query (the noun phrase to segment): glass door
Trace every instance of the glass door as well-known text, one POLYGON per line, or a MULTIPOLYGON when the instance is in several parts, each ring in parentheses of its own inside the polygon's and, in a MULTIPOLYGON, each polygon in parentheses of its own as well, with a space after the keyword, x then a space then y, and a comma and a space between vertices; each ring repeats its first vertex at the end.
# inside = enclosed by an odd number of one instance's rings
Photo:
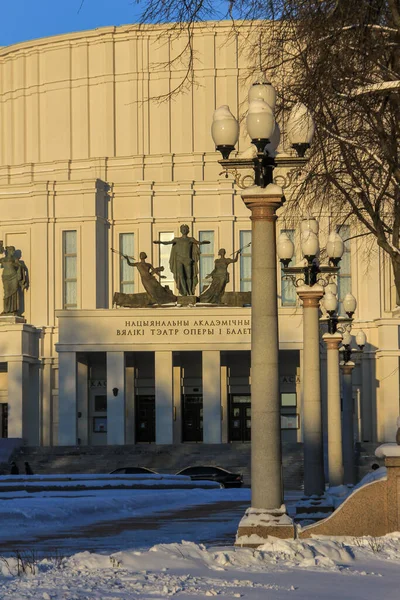
POLYGON ((1 431, 1 438, 7 438, 8 436, 8 405, 7 403, 3 403, 1 404, 0 405, 0 409, 1 431))
POLYGON ((155 443, 155 396, 144 396, 138 395, 136 398, 136 443, 155 443))
POLYGON ((95 390, 91 390, 90 407, 91 414, 90 415, 90 439, 92 445, 107 445, 107 395, 102 394, 95 390))
POLYGON ((244 396, 232 395, 230 399, 229 431, 229 441, 234 442, 249 442, 251 439, 251 407, 250 396, 244 396))
POLYGON ((202 395, 190 394, 184 394, 182 399, 183 409, 183 418, 182 423, 183 429, 182 434, 183 432, 182 438, 184 442, 203 442, 203 404, 202 395))

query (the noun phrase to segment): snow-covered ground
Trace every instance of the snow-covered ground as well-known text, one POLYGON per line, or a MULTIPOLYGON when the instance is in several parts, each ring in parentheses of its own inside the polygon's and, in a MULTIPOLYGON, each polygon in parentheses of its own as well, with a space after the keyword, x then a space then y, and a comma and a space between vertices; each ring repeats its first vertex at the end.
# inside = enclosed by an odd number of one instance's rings
MULTIPOLYGON (((202 511, 198 508, 192 511, 193 531, 185 529, 185 511, 197 507, 203 507, 203 512, 208 505, 221 505, 226 510, 232 505, 242 505, 240 515, 250 503, 250 490, 245 488, 239 489, 218 489, 188 489, 126 490, 120 489, 84 490, 76 492, 54 491, 32 493, 25 491, 0 493, 1 522, 0 535, 0 551, 9 548, 12 541, 14 548, 20 548, 42 539, 51 539, 47 547, 61 547, 63 552, 82 547, 81 531, 90 529, 101 538, 105 534, 107 544, 95 543, 90 548, 130 548, 139 549, 161 541, 166 541, 172 533, 170 530, 159 532, 162 536, 160 540, 156 525, 162 516, 165 522, 173 514, 182 524, 179 529, 194 541, 203 541, 195 526, 197 514, 200 520, 202 511), (124 535, 124 524, 129 531, 129 535, 124 535), (76 540, 74 544, 71 536, 76 540)), ((207 532, 206 540, 213 540, 222 532, 219 523, 212 520, 211 531, 207 532)), ((206 529, 207 519, 203 524, 202 533, 206 529)))
MULTIPOLYGON (((233 547, 231 543, 221 546, 221 532, 234 534, 238 521, 250 499, 249 490, 106 490, 76 493, 44 492, 1 495, 0 562, 0 599, 77 600, 119 600, 175 598, 182 600, 192 600, 215 596, 227 599, 240 598, 251 600, 285 599, 304 600, 316 599, 391 600, 398 597, 400 565, 400 533, 380 538, 326 538, 286 541, 271 538, 267 544, 257 550, 233 547), (58 554, 54 555, 43 541, 57 536, 58 554), (21 557, 17 558, 14 544, 18 544, 21 557), (111 543, 101 545, 101 539, 111 543), (87 552, 94 547, 96 552, 87 552)), ((296 496, 288 496, 289 506, 296 496)))
POLYGON ((17 558, 11 558, 0 564, 0 595, 2 599, 112 600, 157 599, 172 597, 182 600, 190 600, 216 596, 227 599, 240 598, 251 600, 280 599, 307 600, 323 598, 327 600, 347 599, 358 600, 393 600, 398 597, 400 558, 400 534, 378 539, 327 539, 304 541, 282 541, 274 538, 258 550, 207 547, 190 542, 157 545, 145 551, 124 551, 106 555, 81 552, 68 558, 52 560, 44 559, 30 567, 27 558, 24 563, 27 573, 17 578, 17 558))

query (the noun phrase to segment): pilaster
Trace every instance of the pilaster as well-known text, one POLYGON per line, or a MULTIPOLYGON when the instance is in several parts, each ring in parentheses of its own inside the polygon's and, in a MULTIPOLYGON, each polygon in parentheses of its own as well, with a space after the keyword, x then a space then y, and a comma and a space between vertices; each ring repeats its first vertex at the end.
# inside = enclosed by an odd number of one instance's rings
POLYGON ((173 374, 172 351, 155 351, 155 393, 156 415, 156 444, 173 444, 173 374))
POLYGON ((125 445, 125 356, 124 352, 107 352, 107 445, 125 445))
POLYGON ((203 398, 203 442, 210 444, 220 444, 222 440, 221 415, 221 401, 220 397, 221 387, 221 376, 220 355, 220 351, 202 351, 202 376, 203 398))

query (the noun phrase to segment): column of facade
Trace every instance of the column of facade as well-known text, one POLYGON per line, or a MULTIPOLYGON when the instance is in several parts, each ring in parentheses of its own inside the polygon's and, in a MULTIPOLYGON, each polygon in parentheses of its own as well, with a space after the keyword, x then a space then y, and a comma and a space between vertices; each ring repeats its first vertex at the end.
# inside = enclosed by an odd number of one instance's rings
POLYGON ((51 446, 53 441, 52 430, 53 417, 52 394, 52 380, 53 358, 42 358, 41 381, 41 442, 43 446, 51 446))
POLYGON ((107 352, 107 445, 125 445, 125 357, 124 352, 107 352))
POLYGON ((342 441, 341 407, 340 386, 339 357, 339 347, 342 342, 342 335, 338 332, 333 334, 326 333, 323 337, 327 348, 327 413, 328 435, 328 461, 329 483, 330 487, 338 486, 343 484, 343 464, 342 441))
POLYGON ((203 443, 218 444, 222 442, 221 411, 221 376, 220 355, 220 351, 202 351, 202 379, 203 401, 203 443))
POLYGON ((76 352, 59 352, 59 386, 58 409, 59 420, 58 427, 58 445, 62 446, 77 445, 77 377, 76 352))
POLYGON ((182 377, 181 366, 177 365, 178 366, 173 366, 173 443, 178 444, 182 442, 182 416, 181 385, 181 379, 182 377))
POLYGON ((354 439, 354 408, 352 382, 352 372, 355 366, 354 362, 350 361, 342 365, 343 379, 343 410, 342 427, 343 433, 342 437, 343 453, 344 484, 355 484, 354 439))
POLYGON ((135 444, 136 438, 136 424, 135 405, 136 401, 135 394, 135 366, 130 366, 125 368, 125 407, 126 413, 125 434, 126 444, 135 444))
POLYGON ((23 408, 23 425, 24 439, 28 446, 38 446, 40 443, 40 388, 39 384, 40 378, 40 365, 39 361, 28 363, 28 385, 24 395, 23 408))
POLYGON ((155 351, 155 399, 156 421, 156 444, 173 444, 173 372, 172 351, 155 351))
POLYGON ((77 413, 78 421, 77 425, 78 429, 78 440, 81 445, 89 445, 89 425, 88 421, 89 417, 89 400, 88 377, 88 365, 82 361, 77 360, 77 413))
POLYGON ((228 410, 229 412, 228 399, 228 368, 225 366, 221 366, 221 402, 222 420, 221 424, 222 432, 222 443, 228 443, 228 429, 229 418, 228 410))
POLYGON ((299 296, 303 303, 303 403, 304 475, 304 491, 307 496, 324 494, 325 486, 323 459, 322 417, 320 371, 319 328, 319 304, 324 292, 322 287, 318 285, 299 287, 297 291, 299 296))
POLYGON ((298 397, 298 401, 300 416, 299 414, 300 424, 300 440, 298 437, 298 442, 304 442, 304 384, 303 386, 304 378, 304 350, 300 348, 299 355, 299 371, 300 383, 298 397))
POLYGON ((361 380, 362 384, 361 403, 361 441, 372 442, 377 440, 377 425, 376 402, 376 393, 374 394, 376 375, 376 367, 375 354, 369 351, 368 354, 364 348, 363 357, 361 364, 361 380))
POLYGON ((29 376, 29 364, 21 360, 8 361, 8 438, 18 438, 23 439, 24 435, 23 423, 24 411, 24 399, 28 392, 29 376))

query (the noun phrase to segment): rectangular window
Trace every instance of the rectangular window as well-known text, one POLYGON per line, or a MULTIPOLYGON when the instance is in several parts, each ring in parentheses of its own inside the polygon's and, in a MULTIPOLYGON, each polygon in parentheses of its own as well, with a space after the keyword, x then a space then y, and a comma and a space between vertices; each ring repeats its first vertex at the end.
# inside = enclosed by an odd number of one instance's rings
POLYGON ((62 235, 63 237, 63 308, 68 310, 77 308, 77 231, 63 231, 62 235))
MULTIPOLYGON (((134 294, 134 267, 130 266, 124 258, 120 255, 120 292, 128 294, 134 294)), ((132 262, 134 258, 134 233, 122 233, 119 237, 119 251, 123 254, 129 256, 132 262)))
POLYGON ((337 226, 337 230, 344 242, 344 252, 339 264, 340 268, 337 282, 338 286, 338 293, 339 307, 338 311, 341 316, 345 315, 343 307, 343 300, 347 293, 351 293, 351 254, 350 227, 349 225, 337 226))
POLYGON ((281 415, 281 429, 298 429, 299 427, 299 423, 298 414, 288 414, 286 415, 281 415))
POLYGON ((202 242, 206 241, 210 241, 210 244, 205 244, 200 246, 200 256, 199 273, 200 293, 211 283, 211 279, 206 279, 206 275, 210 274, 214 268, 214 231, 199 231, 199 241, 202 242))
POLYGON ((93 417, 93 432, 96 433, 107 433, 107 417, 93 417))
MULTIPOLYGON (((291 280, 284 279, 283 266, 281 266, 281 306, 296 306, 296 292, 294 284, 291 280)), ((294 244, 295 229, 285 229, 280 232, 285 233, 294 244)), ((288 266, 292 266, 296 261, 295 253, 288 266)))
POLYGON ((240 248, 243 248, 242 252, 240 255, 240 291, 251 291, 251 248, 252 232, 249 230, 240 231, 240 248))
POLYGON ((297 405, 297 397, 296 393, 281 393, 281 406, 284 407, 292 407, 297 405))
MULTIPOLYGON (((171 291, 174 291, 175 287, 174 279, 173 275, 171 271, 169 262, 172 245, 165 245, 159 244, 159 265, 152 265, 155 267, 160 266, 164 267, 164 271, 161 274, 163 275, 163 279, 159 282, 164 286, 168 285, 171 291)), ((159 232, 159 241, 165 242, 173 240, 175 236, 173 232, 159 232)))

